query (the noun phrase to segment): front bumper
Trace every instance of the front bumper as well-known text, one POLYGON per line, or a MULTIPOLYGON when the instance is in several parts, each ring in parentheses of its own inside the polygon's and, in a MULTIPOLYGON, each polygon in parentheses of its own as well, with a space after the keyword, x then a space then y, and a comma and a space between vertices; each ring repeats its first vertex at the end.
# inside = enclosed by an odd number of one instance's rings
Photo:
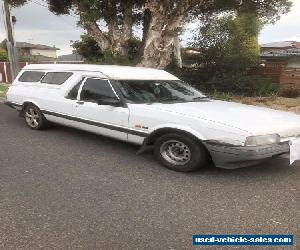
POLYGON ((221 168, 232 169, 238 168, 245 167, 257 164, 266 159, 279 155, 284 154, 289 152, 289 142, 283 142, 278 144, 274 144, 261 146, 253 146, 249 147, 241 146, 237 146, 211 141, 205 141, 204 144, 210 153, 213 161, 216 166, 221 168))

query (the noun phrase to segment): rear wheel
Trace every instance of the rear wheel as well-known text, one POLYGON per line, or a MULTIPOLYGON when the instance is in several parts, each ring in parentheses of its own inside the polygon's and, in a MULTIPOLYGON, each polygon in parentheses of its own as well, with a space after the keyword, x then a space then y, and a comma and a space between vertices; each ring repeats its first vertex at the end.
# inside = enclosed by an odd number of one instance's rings
POLYGON ((206 166, 209 160, 209 156, 204 146, 197 141, 189 137, 189 136, 172 133, 161 136, 157 139, 154 144, 154 153, 157 159, 168 168, 177 171, 185 172, 194 171, 206 166))
POLYGON ((44 116, 41 112, 39 108, 34 105, 30 104, 24 108, 24 113, 25 121, 28 127, 35 130, 40 130, 46 128, 48 123, 47 122, 46 118, 44 116))

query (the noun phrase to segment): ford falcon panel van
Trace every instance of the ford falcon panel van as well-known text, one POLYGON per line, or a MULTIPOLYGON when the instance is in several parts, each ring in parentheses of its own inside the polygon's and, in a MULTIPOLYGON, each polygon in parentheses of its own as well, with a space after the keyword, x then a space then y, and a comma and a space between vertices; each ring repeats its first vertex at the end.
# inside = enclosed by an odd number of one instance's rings
MULTIPOLYGON (((226 168, 234 168, 252 165, 271 157, 291 152, 293 145, 300 145, 300 116, 293 113, 284 112, 258 107, 209 99, 203 93, 163 70, 136 67, 91 65, 42 64, 36 65, 32 64, 23 68, 7 92, 7 104, 20 112, 29 128, 36 130, 45 129, 49 123, 56 123, 84 130, 140 145, 140 153, 151 148, 154 154, 161 163, 170 169, 185 172, 199 169, 207 165, 212 161, 217 167, 226 168)), ((292 155, 294 160, 298 160, 299 156, 292 155)))

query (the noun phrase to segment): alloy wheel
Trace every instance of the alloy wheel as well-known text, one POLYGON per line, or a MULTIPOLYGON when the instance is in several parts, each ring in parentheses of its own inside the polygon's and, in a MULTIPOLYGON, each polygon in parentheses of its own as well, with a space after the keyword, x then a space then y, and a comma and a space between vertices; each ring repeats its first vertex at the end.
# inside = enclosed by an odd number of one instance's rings
POLYGON ((34 108, 31 107, 27 109, 25 113, 25 118, 27 123, 30 127, 34 128, 38 127, 41 119, 39 112, 34 108))

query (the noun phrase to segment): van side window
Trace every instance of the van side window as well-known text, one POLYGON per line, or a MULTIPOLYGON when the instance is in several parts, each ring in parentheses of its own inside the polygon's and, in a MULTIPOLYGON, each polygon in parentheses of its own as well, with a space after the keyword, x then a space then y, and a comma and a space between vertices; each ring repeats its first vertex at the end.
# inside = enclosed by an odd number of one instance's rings
POLYGON ((109 80, 99 79, 95 79, 91 78, 86 80, 83 87, 81 92, 80 99, 81 100, 89 102, 96 102, 101 99, 104 98, 117 98, 110 85, 108 81, 109 80))
POLYGON ((50 73, 46 73, 46 74, 43 78, 41 82, 41 83, 52 84, 60 85, 64 83, 73 73, 69 72, 48 72, 50 73))
POLYGON ((19 77, 18 81, 21 82, 39 82, 41 78, 42 78, 45 73, 46 72, 36 71, 26 71, 19 77))
POLYGON ((67 99, 76 100, 77 98, 78 92, 81 85, 84 79, 84 78, 74 86, 70 91, 66 97, 67 99))

